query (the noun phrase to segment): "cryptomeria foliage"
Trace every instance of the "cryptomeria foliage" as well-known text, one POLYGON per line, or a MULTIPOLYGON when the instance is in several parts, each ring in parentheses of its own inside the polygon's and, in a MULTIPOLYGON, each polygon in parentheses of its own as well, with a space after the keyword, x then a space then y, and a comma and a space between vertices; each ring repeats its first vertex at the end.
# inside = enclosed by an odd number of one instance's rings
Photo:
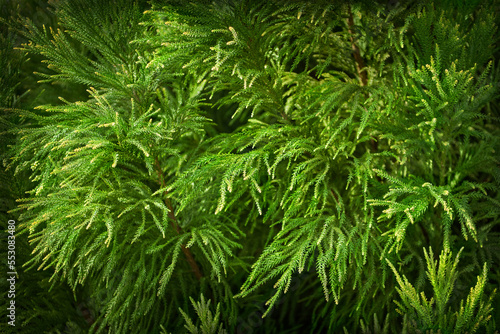
MULTIPOLYGON (((7 212, 15 207, 17 198, 25 196, 24 192, 31 187, 28 172, 21 172, 14 176, 13 170, 4 171, 1 167, 0 174, 0 187, 2 195, 0 199, 1 243, 0 255, 2 259, 2 270, 0 287, 2 296, 0 303, 1 314, 0 333, 35 333, 54 332, 74 328, 84 328, 86 324, 84 317, 77 314, 77 306, 82 306, 81 301, 75 301, 73 296, 80 296, 79 292, 73 293, 65 283, 54 286, 51 271, 32 271, 26 272, 27 268, 22 268, 22 264, 30 260, 32 249, 27 238, 19 235, 20 227, 18 214, 7 212), (11 264, 15 261, 17 275, 15 297, 16 316, 15 321, 16 327, 9 325, 7 315, 11 298, 8 293, 10 285, 5 274, 10 271, 7 264, 11 264), (15 260, 7 248, 8 241, 12 242, 12 235, 7 232, 7 222, 14 219, 16 228, 15 237, 15 260)), ((0 108, 1 112, 0 123, 0 154, 4 154, 8 145, 15 144, 16 138, 14 131, 21 123, 15 109, 33 107, 41 99, 54 97, 49 87, 42 85, 34 85, 36 79, 32 73, 33 69, 40 66, 37 62, 31 61, 19 50, 13 48, 22 41, 22 37, 9 30, 4 20, 0 25, 0 91, 0 108), (48 94, 40 94, 39 89, 46 89, 48 94)), ((33 3, 26 2, 22 7, 22 12, 40 22, 50 23, 54 18, 42 7, 35 8, 33 3)), ((10 2, 0 5, 0 17, 5 18, 14 13, 18 4, 10 2)))
MULTIPOLYGON (((15 211, 34 252, 25 267, 53 270, 53 281, 67 282, 75 291, 82 285, 92 301, 93 329, 99 332, 280 333, 360 332, 457 333, 494 332, 500 321, 495 290, 499 283, 500 148, 498 118, 498 2, 455 3, 306 1, 126 1, 77 0, 52 2, 57 28, 41 27, 27 18, 11 23, 28 41, 21 49, 44 58, 48 68, 41 72, 42 82, 88 90, 85 95, 60 96, 60 102, 6 111, 16 114, 22 123, 5 132, 17 136, 5 161, 7 170, 29 177, 32 185, 15 211)), ((8 84, 1 93, 12 97, 8 84)))

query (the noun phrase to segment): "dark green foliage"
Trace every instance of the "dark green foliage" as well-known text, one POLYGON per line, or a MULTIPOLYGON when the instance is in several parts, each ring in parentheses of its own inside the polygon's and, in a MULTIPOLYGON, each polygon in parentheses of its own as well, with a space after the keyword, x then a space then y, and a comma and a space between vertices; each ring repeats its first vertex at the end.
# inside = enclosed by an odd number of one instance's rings
MULTIPOLYGON (((13 25, 27 41, 22 50, 46 59, 41 82, 86 89, 85 94, 61 94, 60 101, 7 110, 21 120, 9 133, 18 135, 10 150, 7 170, 32 181, 16 210, 24 233, 34 251, 25 267, 52 270, 53 278, 88 296, 96 332, 171 333, 245 333, 394 332, 493 333, 500 322, 495 291, 499 284, 500 134, 498 123, 498 23, 497 2, 462 5, 410 2, 383 5, 372 2, 290 1, 175 1, 77 0, 53 2, 57 28, 46 28, 27 18, 13 25)), ((1 94, 12 97, 16 82, 3 81, 1 94)))
MULTIPOLYGON (((30 260, 33 249, 29 244, 26 235, 22 236, 20 232, 20 226, 19 215, 8 211, 14 208, 16 204, 15 200, 23 196, 25 191, 32 187, 28 179, 29 173, 19 173, 16 177, 11 169, 6 171, 2 168, 0 175, 0 186, 1 192, 0 205, 1 233, 2 245, 0 253, 2 258, 1 288, 2 292, 0 332, 5 333, 37 333, 48 332, 57 333, 69 328, 86 328, 85 320, 77 312, 75 298, 80 298, 80 291, 74 292, 64 283, 60 284, 49 281, 54 271, 27 271, 22 265, 30 260), (8 220, 15 221, 16 230, 15 234, 16 290, 15 294, 16 318, 16 327, 9 326, 7 317, 9 302, 8 294, 10 283, 6 280, 12 276, 8 273, 7 259, 12 260, 12 254, 8 253, 7 245, 11 235, 7 230, 8 220)), ((4 167, 8 162, 6 152, 9 145, 16 144, 16 128, 23 125, 16 112, 19 108, 28 108, 36 99, 36 89, 32 92, 24 90, 30 80, 33 63, 19 50, 13 49, 21 43, 20 36, 9 30, 7 24, 18 9, 14 3, 2 3, 0 27, 0 66, 2 70, 0 76, 0 156, 4 167)), ((36 5, 34 1, 23 3, 23 10, 25 14, 32 13, 36 5)), ((38 20, 44 21, 44 16, 38 12, 38 20)))

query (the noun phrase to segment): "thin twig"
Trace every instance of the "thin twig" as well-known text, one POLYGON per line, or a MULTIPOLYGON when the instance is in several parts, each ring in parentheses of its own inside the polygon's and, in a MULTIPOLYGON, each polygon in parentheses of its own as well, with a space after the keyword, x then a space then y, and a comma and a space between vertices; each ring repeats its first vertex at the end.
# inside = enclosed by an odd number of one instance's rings
MULTIPOLYGON (((348 31, 350 35, 351 45, 353 52, 354 58, 356 63, 356 67, 358 75, 361 81, 361 86, 366 86, 368 82, 367 73, 365 68, 365 64, 360 52, 359 48, 355 42, 354 37, 354 22, 352 10, 350 5, 348 5, 349 16, 348 19, 348 31)), ((370 138, 371 147, 373 152, 377 152, 378 148, 378 142, 374 138, 370 138)))
POLYGON ((352 11, 350 5, 348 5, 349 16, 348 21, 348 31, 350 35, 351 45, 353 52, 359 79, 360 77, 362 86, 367 86, 367 75, 366 70, 364 70, 365 66, 364 61, 361 55, 359 48, 355 42, 354 37, 354 23, 352 11))
MULTIPOLYGON (((170 221, 171 226, 173 227, 177 234, 181 234, 181 229, 179 223, 175 215, 170 199, 167 197, 168 193, 165 189, 164 193, 165 197, 164 201, 169 211, 168 214, 170 221)), ((197 279, 200 280, 203 276, 203 275, 190 250, 183 245, 180 246, 187 260, 197 279)), ((158 158, 155 158, 155 162, 159 180, 159 184, 163 189, 165 186, 164 175, 158 158)))

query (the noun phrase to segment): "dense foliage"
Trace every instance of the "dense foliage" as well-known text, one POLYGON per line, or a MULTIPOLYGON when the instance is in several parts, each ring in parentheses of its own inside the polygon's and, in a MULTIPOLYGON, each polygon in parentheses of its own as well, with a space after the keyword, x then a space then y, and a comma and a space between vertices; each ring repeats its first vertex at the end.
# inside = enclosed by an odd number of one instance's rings
MULTIPOLYGON (((386 2, 224 0, 208 1, 60 0, 50 2, 45 16, 35 18, 7 3, 3 8, 0 66, 4 69, 0 83, 4 174, 1 180, 13 200, 5 201, 2 223, 16 218, 19 259, 18 325, 25 332, 206 333, 494 333, 500 322, 500 297, 495 293, 500 281, 500 159, 498 31, 499 1, 437 2, 405 1, 386 2)), ((3 322, 2 331, 13 330, 3 322)))

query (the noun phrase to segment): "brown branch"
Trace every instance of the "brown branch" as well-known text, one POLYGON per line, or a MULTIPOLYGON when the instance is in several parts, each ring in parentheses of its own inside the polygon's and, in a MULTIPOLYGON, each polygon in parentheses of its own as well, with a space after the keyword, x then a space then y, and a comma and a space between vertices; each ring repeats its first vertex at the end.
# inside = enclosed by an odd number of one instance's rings
POLYGON ((338 206, 339 203, 339 201, 338 197, 333 190, 334 189, 330 189, 330 191, 335 200, 338 206))
POLYGON ((76 306, 77 310, 81 313, 82 316, 85 320, 88 325, 91 326, 95 321, 90 311, 84 304, 85 303, 81 303, 76 306))
MULTIPOLYGON (((79 311, 81 315, 85 320, 87 324, 91 329, 93 325, 94 326, 96 326, 88 333, 98 333, 101 324, 95 324, 96 321, 92 315, 92 312, 86 307, 85 303, 82 302, 77 305, 75 305, 77 310, 79 311)), ((109 333, 109 325, 105 325, 105 331, 106 329, 109 333)))
MULTIPOLYGON (((183 245, 180 246, 187 260, 197 279, 200 280, 203 276, 203 275, 190 250, 183 245)), ((173 209, 170 199, 167 197, 165 197, 164 201, 169 211, 168 215, 170 219, 170 223, 172 227, 173 227, 177 234, 181 234, 181 229, 178 221, 173 209)), ((161 187, 164 188, 165 184, 164 175, 158 158, 155 158, 155 163, 158 175, 158 180, 161 187)), ((168 196, 168 193, 165 189, 164 194, 168 196)))
POLYGON ((362 57, 359 49, 354 40, 354 23, 352 11, 350 5, 348 5, 349 16, 348 21, 348 31, 350 35, 351 44, 356 64, 356 68, 363 87, 367 85, 367 75, 366 70, 364 70, 365 66, 364 61, 362 57))

